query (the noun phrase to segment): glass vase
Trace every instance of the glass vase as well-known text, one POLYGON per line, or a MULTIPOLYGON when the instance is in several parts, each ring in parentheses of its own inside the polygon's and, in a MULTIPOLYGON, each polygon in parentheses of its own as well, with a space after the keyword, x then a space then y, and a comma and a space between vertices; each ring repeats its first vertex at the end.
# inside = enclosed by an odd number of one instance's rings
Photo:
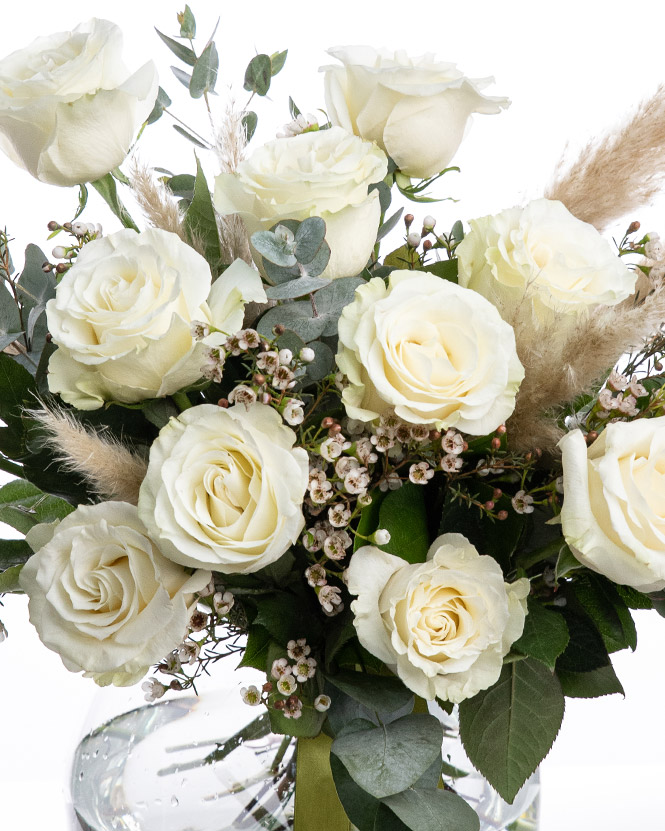
MULTIPOLYGON (((184 693, 116 716, 88 734, 76 748, 71 781, 72 800, 83 831, 224 831, 234 829, 245 831, 286 831, 293 828, 295 777, 295 741, 271 733, 264 708, 252 708, 241 702, 240 687, 263 680, 248 669, 227 677, 223 687, 204 692, 198 697, 184 693)), ((535 773, 520 792, 512 805, 507 805, 469 763, 459 739, 456 714, 449 716, 434 708, 444 727, 443 759, 446 783, 464 797, 479 814, 481 831, 537 831, 538 777, 535 773)))

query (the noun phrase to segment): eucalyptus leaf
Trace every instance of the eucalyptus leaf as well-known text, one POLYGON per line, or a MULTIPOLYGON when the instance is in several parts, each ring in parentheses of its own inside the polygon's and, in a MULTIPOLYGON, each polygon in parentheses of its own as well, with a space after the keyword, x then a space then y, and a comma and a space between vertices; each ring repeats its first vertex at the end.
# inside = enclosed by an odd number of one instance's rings
POLYGON ((391 187, 384 181, 371 184, 368 190, 369 194, 374 190, 378 191, 380 207, 382 216, 387 211, 390 206, 392 199, 391 187))
POLYGON ((290 242, 274 232, 265 230, 255 232, 251 237, 251 243, 256 250, 266 259, 275 264, 282 267, 293 267, 298 263, 294 253, 295 244, 290 242))
POLYGON ((167 180, 166 184, 173 194, 179 197, 187 199, 191 201, 194 197, 194 192, 196 177, 191 174, 178 174, 167 180))
POLYGON ((263 267, 267 278, 272 285, 276 285, 287 282, 291 280, 302 276, 301 271, 297 264, 290 267, 283 267, 275 264, 264 258, 263 261, 263 267))
POLYGON ((558 680, 548 668, 538 661, 529 658, 504 666, 499 679, 495 685, 462 702, 459 707, 460 736, 469 759, 497 791, 505 801, 511 803, 524 783, 548 753, 559 731, 564 711, 564 697, 558 680))
POLYGON ((392 811, 381 802, 361 788, 352 778, 340 760, 331 754, 330 759, 330 766, 336 790, 345 812, 355 828, 359 831, 408 831, 408 827, 403 824, 392 811))
POLYGON ((355 782, 373 796, 379 799, 401 792, 415 783, 425 772, 436 758, 440 757, 443 730, 437 719, 432 716, 423 714, 412 714, 373 729, 344 735, 333 741, 331 752, 340 759, 355 782))
POLYGON ((328 345, 320 341, 313 341, 310 346, 314 351, 315 355, 314 360, 306 365, 306 372, 307 378, 311 381, 318 381, 324 378, 334 370, 335 364, 335 358, 334 354, 328 345))
POLYGON ((459 243, 463 240, 465 235, 462 221, 458 220, 453 224, 451 231, 450 236, 455 243, 459 243))
POLYGON ((203 95, 214 91, 217 79, 219 64, 219 56, 214 42, 210 41, 196 61, 192 71, 189 87, 190 95, 196 99, 202 97, 203 95))
POLYGON ((301 113, 300 109, 297 106, 291 96, 289 96, 289 111, 292 119, 296 119, 301 113))
POLYGON ((7 289, 2 285, 0 285, 0 352, 7 346, 23 334, 23 328, 20 317, 18 308, 13 297, 7 289))
POLYGON ((250 62, 247 67, 244 78, 244 89, 257 94, 261 96, 265 96, 269 90, 272 76, 272 65, 271 58, 265 54, 257 54, 250 62))
POLYGON ((174 66, 169 67, 178 81, 189 90, 192 76, 190 74, 179 68, 174 66))
POLYGON ((397 677, 371 675, 360 672, 343 672, 326 676, 328 681, 347 695, 372 711, 390 713, 413 704, 413 694, 397 677))
POLYGON ((379 241, 385 237, 388 233, 396 227, 405 209, 401 208, 390 216, 380 227, 377 236, 377 241, 379 241))
POLYGON ((324 240, 313 259, 308 263, 300 265, 301 269, 304 276, 316 277, 322 274, 325 270, 330 260, 331 252, 328 243, 324 240))
POLYGON ((287 58, 288 50, 283 51, 274 53, 270 56, 271 68, 271 74, 273 77, 279 73, 283 67, 287 58))
POLYGON ((23 565, 15 565, 1 572, 0 573, 0 594, 6 593, 21 592, 21 590, 18 580, 23 565))
POLYGON ((155 30, 160 38, 171 51, 174 54, 182 61, 190 66, 194 66, 196 63, 196 56, 193 50, 189 47, 164 34, 155 27, 155 30))
POLYGON ((202 149, 210 149, 208 145, 203 142, 186 129, 179 125, 172 125, 173 129, 193 144, 198 147, 202 149))
POLYGON ((270 339, 274 336, 273 330, 276 325, 281 325, 293 331, 307 343, 317 339, 322 335, 327 323, 327 317, 313 317, 311 303, 307 301, 297 301, 280 305, 268 310, 262 317, 256 326, 258 333, 264 337, 270 339))
POLYGON ((403 792, 387 797, 383 801, 411 831, 479 831, 480 823, 478 815, 462 797, 449 791, 434 789, 409 788, 403 792))
POLYGON ((194 39, 196 32, 196 24, 195 17, 190 8, 189 5, 185 5, 185 9, 180 18, 180 36, 189 39, 194 39))
POLYGON ((256 113, 252 111, 247 111, 242 118, 242 125, 244 129, 247 143, 252 139, 256 129, 258 121, 258 117, 256 113))
POLYGON ((324 220, 320 217, 314 216, 306 219, 301 222, 295 234, 295 249, 294 251, 297 261, 302 264, 310 263, 314 258, 319 250, 324 240, 326 231, 326 225, 324 220))
POLYGON ((318 314, 326 318, 326 324, 323 332, 323 336, 337 336, 337 322, 344 308, 354 300, 356 288, 365 284, 364 279, 357 277, 349 277, 347 278, 338 278, 332 281, 331 285, 319 291, 316 296, 316 303, 318 314))
POLYGON ((286 282, 276 286, 271 286, 266 288, 266 295, 268 299, 275 300, 294 299, 316 291, 330 284, 330 280, 326 278, 316 277, 304 277, 286 282))

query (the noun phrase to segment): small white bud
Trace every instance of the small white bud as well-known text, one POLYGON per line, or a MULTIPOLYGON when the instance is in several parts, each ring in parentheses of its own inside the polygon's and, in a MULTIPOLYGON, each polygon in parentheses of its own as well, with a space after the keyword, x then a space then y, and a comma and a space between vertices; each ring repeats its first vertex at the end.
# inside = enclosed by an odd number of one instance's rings
POLYGON ((410 232, 407 237, 407 242, 410 247, 416 248, 420 245, 421 241, 421 236, 416 232, 410 232))
POLYGON ((53 248, 52 252, 52 256, 56 259, 64 259, 66 256, 66 249, 62 246, 58 245, 53 248))
POLYGON ((432 215, 427 215, 423 221, 423 227, 428 230, 432 230, 436 224, 436 220, 432 215))
POLYGON ((310 347, 305 347, 300 350, 299 356, 302 361, 306 363, 312 362, 315 358, 315 354, 314 350, 310 347))
POLYGON ((72 223, 71 231, 74 235, 78 237, 82 237, 87 233, 88 227, 86 223, 76 221, 72 223))
POLYGON ((87 232, 90 236, 94 236, 96 233, 96 228, 95 224, 91 223, 87 223, 86 226, 87 232))
POLYGON ((278 355, 280 364, 285 365, 290 364, 293 358, 293 354, 291 350, 287 348, 284 348, 279 351, 278 355))
POLYGON ((370 539, 377 545, 385 545, 390 542, 391 536, 387 529, 377 529, 371 537, 370 539))

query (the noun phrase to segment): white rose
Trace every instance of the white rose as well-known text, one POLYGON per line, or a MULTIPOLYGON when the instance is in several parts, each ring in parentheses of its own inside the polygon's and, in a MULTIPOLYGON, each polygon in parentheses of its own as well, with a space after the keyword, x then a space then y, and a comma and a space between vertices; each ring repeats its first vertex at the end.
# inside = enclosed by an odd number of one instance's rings
POLYGON ((28 540, 37 551, 21 570, 19 582, 29 599, 29 617, 44 644, 59 654, 66 668, 73 672, 83 671, 101 685, 113 684, 123 686, 135 683, 156 663, 182 642, 195 602, 194 593, 204 588, 212 578, 210 572, 200 570, 191 574, 162 555, 140 521, 135 506, 121 502, 104 502, 94 505, 81 505, 54 528, 40 526, 28 534, 28 540))
POLYGON ((486 96, 480 91, 493 82, 493 78, 468 79, 451 63, 436 61, 432 54, 410 59, 403 51, 392 52, 357 46, 331 48, 328 53, 342 62, 345 66, 325 66, 325 96, 328 115, 332 122, 367 140, 377 142, 406 175, 423 178, 436 175, 448 165, 461 143, 469 116, 473 113, 497 114, 510 103, 507 98, 486 96))
POLYGON ((279 221, 288 218, 301 221, 312 216, 320 216, 326 223, 326 240, 331 250, 330 260, 322 276, 332 278, 353 276, 361 272, 370 256, 375 242, 381 214, 377 190, 368 193, 369 186, 382 180, 387 175, 387 160, 384 153, 374 145, 335 127, 330 129, 274 140, 257 149, 250 158, 240 163, 235 173, 220 174, 216 180, 214 201, 216 209, 223 215, 237 213, 242 217, 250 235, 259 230, 269 229, 279 221))
POLYGON ((555 316, 568 315, 572 326, 576 316, 597 305, 614 305, 633 295, 637 275, 625 265, 594 227, 576 218, 558 201, 538 199, 524 207, 507 209, 496 215, 471 220, 471 229, 457 249, 459 284, 475 290, 493 302, 508 320, 527 300, 527 308, 532 307, 535 321, 550 323, 555 316))
POLYGON ((239 259, 212 284, 208 262, 174 234, 153 228, 140 234, 127 229, 85 244, 73 267, 65 273, 46 309, 49 330, 58 348, 49 359, 49 389, 80 410, 96 409, 109 400, 132 403, 173 393, 201 378, 205 345, 218 342, 219 335, 212 334, 197 343, 191 332, 192 320, 214 325, 230 335, 242 327, 245 300, 266 301, 259 274, 239 259))
POLYGON ((499 679, 504 657, 523 631, 529 582, 525 577, 511 584, 505 583, 498 563, 490 556, 482 556, 462 534, 450 533, 439 537, 431 544, 425 564, 412 564, 372 546, 364 546, 356 551, 347 570, 347 583, 350 594, 359 595, 351 605, 358 637, 363 646, 393 669, 408 688, 425 699, 439 698, 458 703, 493 685, 499 679))
POLYGON ((558 444, 562 451, 564 500, 561 516, 564 537, 576 557, 586 566, 619 584, 628 585, 645 592, 665 589, 665 417, 649 419, 611 423, 588 448, 581 430, 575 430, 565 435, 558 444))
POLYGON ((130 75, 122 60, 122 31, 110 21, 93 19, 74 30, 36 39, 31 45, 12 54, 0 61, 0 148, 18 165, 43 182, 63 186, 95 181, 123 162, 140 127, 152 111, 158 90, 157 70, 151 61, 130 75))
POLYGON ((182 565, 208 567, 224 573, 248 573, 261 569, 280 558, 297 539, 304 524, 302 505, 308 481, 308 454, 303 448, 294 448, 295 434, 272 408, 258 404, 223 409, 212 405, 201 405, 187 410, 167 424, 151 447, 147 474, 140 490, 139 514, 165 555, 182 565))
POLYGON ((399 418, 411 423, 435 424, 439 427, 452 427, 473 435, 484 435, 494 430, 510 416, 524 371, 517 357, 513 329, 500 318, 496 308, 479 295, 427 272, 415 271, 393 271, 387 287, 382 278, 374 278, 357 289, 354 302, 346 306, 339 321, 339 352, 336 362, 349 381, 341 395, 349 417, 365 421, 371 420, 392 407, 399 418))

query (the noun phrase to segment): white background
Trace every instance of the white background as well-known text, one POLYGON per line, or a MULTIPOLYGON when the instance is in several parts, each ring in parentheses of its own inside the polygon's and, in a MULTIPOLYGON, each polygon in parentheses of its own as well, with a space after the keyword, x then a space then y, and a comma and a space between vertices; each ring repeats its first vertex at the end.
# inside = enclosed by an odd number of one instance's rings
MULTIPOLYGON (((454 195, 462 201, 412 211, 418 216, 431 211, 445 228, 455 220, 493 212, 540 194, 567 140, 571 150, 614 124, 665 77, 662 49, 665 6, 646 0, 631 2, 495 0, 491 2, 349 2, 212 2, 193 1, 203 43, 219 15, 221 19, 216 39, 221 59, 218 107, 221 113, 229 85, 241 104, 247 99, 241 85, 244 68, 254 53, 290 49, 286 67, 274 81, 270 101, 253 102, 259 115, 259 141, 273 137, 274 130, 288 119, 289 93, 305 113, 324 106, 319 65, 329 62, 323 51, 329 46, 354 43, 405 49, 413 54, 430 51, 456 63, 471 77, 495 76, 497 83, 488 93, 509 95, 514 102, 508 112, 496 117, 479 116, 455 160, 463 173, 451 175, 438 195, 454 195)), ((569 701, 561 735, 543 766, 542 831, 662 830, 662 783, 665 770, 661 757, 665 728, 661 714, 665 671, 662 645, 665 623, 653 613, 638 615, 640 644, 636 654, 618 654, 614 663, 628 695, 592 701, 569 701)), ((10 630, 10 639, 0 646, 0 737, 0 827, 20 831, 71 831, 65 788, 73 749, 84 730, 100 722, 107 712, 137 703, 141 695, 135 691, 97 691, 92 683, 65 672, 57 656, 41 646, 27 620, 24 597, 8 597, 0 615, 10 630)), ((125 30, 128 63, 134 68, 152 56, 158 63, 162 84, 174 100, 179 115, 206 130, 206 119, 169 72, 170 55, 152 30, 153 24, 170 35, 178 33, 174 14, 183 7, 167 0, 64 3, 29 0, 3 5, 0 30, 0 56, 27 43, 34 36, 71 28, 90 15, 109 17, 125 30)), ((0 221, 16 238, 15 259, 29 240, 47 250, 45 222, 70 219, 77 201, 75 189, 61 190, 41 185, 0 157, 0 221)), ((140 155, 150 163, 179 172, 192 172, 193 150, 164 120, 141 140, 140 155)), ((624 219, 617 231, 633 219, 664 234, 663 202, 624 219)), ((84 219, 103 222, 108 231, 116 228, 94 193, 84 219)), ((214 159, 205 166, 214 172, 214 159)))

